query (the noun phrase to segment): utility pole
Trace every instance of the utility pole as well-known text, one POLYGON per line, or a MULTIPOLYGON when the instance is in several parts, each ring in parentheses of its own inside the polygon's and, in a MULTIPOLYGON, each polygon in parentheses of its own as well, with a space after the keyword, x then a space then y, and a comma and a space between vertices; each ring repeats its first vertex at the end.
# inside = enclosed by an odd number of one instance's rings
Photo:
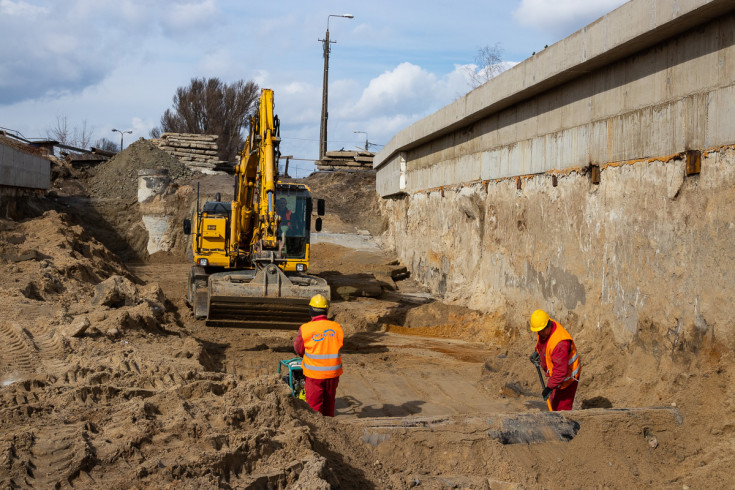
POLYGON ((331 14, 328 17, 327 27, 324 40, 320 40, 323 44, 324 69, 323 74, 323 84, 322 105, 321 118, 319 159, 323 160, 327 150, 327 130, 328 108, 328 77, 329 63, 330 43, 336 43, 336 41, 330 41, 329 36, 329 17, 355 18, 352 14, 343 14, 339 15, 331 14))
POLYGON ((283 176, 286 178, 290 178, 290 176, 288 173, 289 162, 293 157, 293 155, 289 155, 285 156, 281 156, 280 159, 285 159, 285 165, 284 172, 283 176))
POLYGON ((358 134, 365 134, 365 151, 369 151, 368 133, 364 131, 359 131, 355 130, 357 131, 353 131, 353 133, 358 134))

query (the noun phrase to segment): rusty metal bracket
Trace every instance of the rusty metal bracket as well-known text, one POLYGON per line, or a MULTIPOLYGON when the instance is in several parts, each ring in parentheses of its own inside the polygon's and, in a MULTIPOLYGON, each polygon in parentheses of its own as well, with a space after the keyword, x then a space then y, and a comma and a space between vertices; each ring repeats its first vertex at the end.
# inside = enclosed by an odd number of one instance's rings
POLYGON ((600 183, 601 177, 601 173, 600 166, 598 165, 593 165, 591 164, 589 168, 590 170, 590 179, 593 185, 599 185, 600 183))
POLYGON ((689 176, 699 174, 701 170, 701 152, 698 150, 686 150, 686 175, 689 176))

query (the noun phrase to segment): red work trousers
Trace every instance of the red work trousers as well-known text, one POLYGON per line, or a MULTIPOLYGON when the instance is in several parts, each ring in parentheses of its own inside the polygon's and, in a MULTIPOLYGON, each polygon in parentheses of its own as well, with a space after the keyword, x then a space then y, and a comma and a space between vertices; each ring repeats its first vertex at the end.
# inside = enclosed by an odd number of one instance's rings
POLYGON ((339 380, 339 377, 324 379, 317 379, 305 377, 305 394, 307 403, 316 411, 320 412, 324 416, 334 417, 335 407, 336 392, 339 380))
POLYGON ((556 389, 554 390, 550 399, 553 412, 554 411, 572 410, 574 400, 579 382, 575 381, 564 389, 556 389))

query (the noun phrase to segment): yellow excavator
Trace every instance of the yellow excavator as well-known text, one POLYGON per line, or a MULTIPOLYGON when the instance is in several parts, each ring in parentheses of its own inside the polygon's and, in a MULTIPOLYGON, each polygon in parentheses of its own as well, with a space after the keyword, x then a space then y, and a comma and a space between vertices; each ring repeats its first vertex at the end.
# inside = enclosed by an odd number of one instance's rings
MULTIPOLYGON (((234 200, 222 203, 219 192, 214 201, 207 201, 200 209, 198 196, 194 220, 184 220, 184 234, 191 235, 193 263, 188 280, 187 300, 197 318, 206 319, 206 324, 212 326, 245 326, 259 328, 296 328, 309 320, 308 301, 318 293, 330 298, 330 289, 325 279, 305 274, 309 267, 310 239, 313 201, 307 185, 278 182, 278 166, 280 133, 278 116, 274 115, 273 90, 262 89, 257 110, 250 120, 250 130, 238 163, 234 168, 235 182, 234 200)), ((324 199, 316 202, 318 216, 324 216, 324 199)), ((315 231, 321 231, 321 217, 315 219, 315 231)))

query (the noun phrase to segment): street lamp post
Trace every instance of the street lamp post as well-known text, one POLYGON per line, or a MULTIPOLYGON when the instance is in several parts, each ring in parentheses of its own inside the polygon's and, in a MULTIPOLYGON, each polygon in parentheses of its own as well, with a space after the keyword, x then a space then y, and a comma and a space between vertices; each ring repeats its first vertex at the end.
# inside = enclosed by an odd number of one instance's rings
POLYGON ((334 14, 330 14, 328 17, 325 39, 320 40, 323 44, 324 69, 323 78, 323 87, 322 108, 320 134, 320 149, 319 153, 321 161, 323 159, 326 153, 327 143, 327 125, 328 113, 327 109, 328 103, 328 71, 329 63, 330 43, 334 43, 337 41, 330 41, 329 36, 329 17, 355 18, 352 14, 342 14, 338 15, 334 14))
POLYGON ((365 151, 369 151, 368 134, 367 132, 361 131, 353 131, 353 133, 358 134, 365 134, 365 151))
POLYGON ((132 130, 121 131, 121 130, 116 129, 112 129, 112 132, 119 132, 121 135, 121 140, 120 149, 120 153, 123 149, 123 140, 124 134, 132 134, 132 130))

